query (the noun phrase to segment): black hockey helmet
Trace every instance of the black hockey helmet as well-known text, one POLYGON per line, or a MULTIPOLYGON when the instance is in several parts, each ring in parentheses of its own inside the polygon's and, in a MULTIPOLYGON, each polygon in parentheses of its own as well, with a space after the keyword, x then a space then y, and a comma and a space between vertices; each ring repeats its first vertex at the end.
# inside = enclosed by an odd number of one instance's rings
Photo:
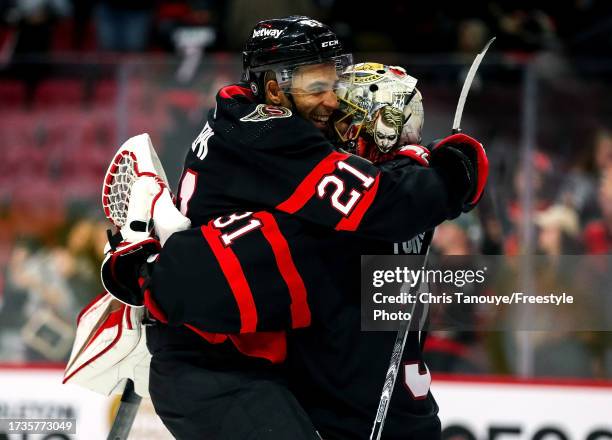
POLYGON ((255 95, 261 99, 264 95, 263 73, 267 71, 274 71, 280 87, 287 91, 291 88, 293 70, 300 66, 330 62, 335 64, 339 74, 345 68, 352 63, 352 55, 343 52, 342 44, 334 32, 326 25, 318 21, 305 16, 292 16, 284 18, 265 20, 257 23, 245 45, 243 53, 243 81, 248 82, 255 95))

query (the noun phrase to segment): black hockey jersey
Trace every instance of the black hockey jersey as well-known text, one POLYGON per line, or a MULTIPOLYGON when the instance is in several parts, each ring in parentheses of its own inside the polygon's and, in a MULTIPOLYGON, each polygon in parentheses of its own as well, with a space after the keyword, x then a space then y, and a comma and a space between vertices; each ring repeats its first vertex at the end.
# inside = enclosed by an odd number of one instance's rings
POLYGON ((194 226, 205 224, 214 217, 237 211, 277 210, 291 214, 309 222, 338 231, 357 231, 361 236, 393 242, 405 241, 424 230, 430 229, 444 220, 458 216, 461 211, 460 200, 449 200, 444 176, 434 169, 410 165, 378 167, 366 160, 339 150, 312 124, 285 108, 255 103, 249 88, 235 85, 221 89, 217 96, 216 107, 209 115, 203 130, 188 151, 178 193, 178 203, 181 211, 191 219, 194 226))
MULTIPOLYGON (((416 166, 405 158, 376 166, 366 160, 336 149, 313 125, 283 108, 254 103, 247 88, 237 85, 222 89, 203 129, 189 151, 179 189, 178 205, 197 228, 173 235, 166 244, 154 273, 149 306, 171 324, 185 324, 213 343, 229 338, 241 352, 280 363, 287 351, 284 329, 309 328, 289 334, 288 358, 294 391, 326 438, 367 438, 374 416, 395 335, 391 333, 365 333, 360 331, 359 290, 359 254, 391 252, 391 242, 404 241, 460 213, 460 201, 449 200, 447 184, 438 170, 416 166), (195 248, 188 245, 194 240, 201 244, 195 248)), ((394 432, 404 438, 407 432, 435 432, 439 430, 436 405, 428 391, 411 398, 400 375, 389 413, 385 438, 393 438, 394 432)), ((428 374, 419 369, 420 351, 417 333, 411 335, 405 354, 406 368, 421 384, 428 374)))
MULTIPOLYGON (((261 211, 253 213, 237 213, 215 219, 200 227, 176 233, 168 240, 153 273, 151 301, 166 315, 162 318, 173 325, 185 324, 213 343, 229 338, 241 353, 275 362, 288 361, 288 374, 292 390, 325 438, 366 438, 374 417, 395 337, 394 333, 360 331, 359 253, 391 253, 390 243, 358 240, 351 234, 328 231, 301 221, 288 214, 261 211), (225 247, 223 237, 237 230, 247 230, 225 247), (287 333, 286 340, 284 329, 308 328, 287 333)), ((429 375, 422 364, 419 333, 410 333, 385 430, 385 438, 404 437, 408 432, 438 432, 437 405, 429 393, 429 375)), ((421 248, 413 247, 415 254, 425 250, 428 244, 425 240, 421 248)), ((241 359, 226 359, 229 365, 241 359)), ((421 234, 417 239, 431 239, 421 234)))

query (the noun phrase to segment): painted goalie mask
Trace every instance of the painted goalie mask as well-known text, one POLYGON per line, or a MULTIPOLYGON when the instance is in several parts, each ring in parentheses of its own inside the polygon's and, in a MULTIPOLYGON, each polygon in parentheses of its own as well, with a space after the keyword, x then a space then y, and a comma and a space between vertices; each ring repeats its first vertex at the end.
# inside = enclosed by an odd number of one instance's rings
POLYGON ((384 155, 397 147, 403 145, 420 143, 424 116, 421 93, 416 88, 417 79, 407 74, 403 67, 382 65, 378 63, 360 63, 347 68, 340 77, 336 91, 339 101, 339 109, 340 115, 334 124, 335 132, 342 142, 353 143, 361 136, 370 138, 384 155))

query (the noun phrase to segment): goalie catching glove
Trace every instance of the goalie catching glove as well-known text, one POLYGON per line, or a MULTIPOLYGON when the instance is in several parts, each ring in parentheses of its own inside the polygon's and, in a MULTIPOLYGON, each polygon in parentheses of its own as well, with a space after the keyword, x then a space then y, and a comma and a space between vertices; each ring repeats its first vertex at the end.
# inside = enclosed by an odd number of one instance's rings
POLYGON ((174 205, 171 192, 169 190, 164 170, 154 149, 149 136, 145 133, 128 139, 119 149, 110 163, 104 179, 102 191, 102 204, 106 217, 121 231, 122 239, 128 242, 138 242, 148 238, 153 230, 163 245, 171 233, 191 227, 189 219, 180 213, 174 205))
POLYGON ((131 185, 125 223, 121 228, 119 232, 109 238, 105 252, 105 257, 101 267, 101 277, 104 288, 116 299, 127 305, 139 307, 143 305, 143 298, 140 284, 145 276, 147 260, 158 254, 161 248, 161 242, 151 235, 152 214, 162 206, 167 205, 166 209, 175 209, 169 201, 161 198, 160 194, 168 194, 155 178, 147 176, 136 178, 131 185))
POLYGON ((447 137, 431 146, 430 165, 434 168, 440 169, 450 191, 452 198, 462 200, 462 212, 468 212, 476 206, 483 195, 488 176, 488 160, 483 145, 475 139, 462 133, 458 133, 447 137))
MULTIPOLYGON (((120 231, 109 238, 101 271, 102 282, 105 289, 115 298, 125 304, 138 307, 143 306, 143 296, 141 292, 141 285, 147 277, 146 273, 148 260, 153 261, 166 239, 176 231, 187 229, 191 222, 179 212, 173 204, 171 196, 164 179, 154 175, 142 175, 135 178, 127 185, 128 189, 122 193, 117 189, 115 198, 108 196, 109 203, 114 209, 108 211, 115 213, 121 221, 120 231), (124 197, 121 203, 111 204, 120 196, 124 197)), ((108 185, 110 189, 122 188, 121 185, 108 185)), ((147 152, 147 144, 143 143, 141 147, 147 152)), ((142 141, 148 141, 143 136, 142 141)))

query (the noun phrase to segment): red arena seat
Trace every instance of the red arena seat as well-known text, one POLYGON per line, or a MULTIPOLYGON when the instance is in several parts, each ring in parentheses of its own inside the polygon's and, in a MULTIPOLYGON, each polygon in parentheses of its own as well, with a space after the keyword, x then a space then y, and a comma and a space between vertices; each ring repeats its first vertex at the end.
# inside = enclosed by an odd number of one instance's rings
POLYGON ((41 82, 35 92, 35 106, 38 108, 61 107, 73 107, 80 106, 83 100, 84 94, 84 85, 81 80, 69 79, 52 79, 41 82))
POLYGON ((21 107, 24 105, 26 98, 26 87, 23 82, 16 80, 0 80, 0 109, 21 107))

